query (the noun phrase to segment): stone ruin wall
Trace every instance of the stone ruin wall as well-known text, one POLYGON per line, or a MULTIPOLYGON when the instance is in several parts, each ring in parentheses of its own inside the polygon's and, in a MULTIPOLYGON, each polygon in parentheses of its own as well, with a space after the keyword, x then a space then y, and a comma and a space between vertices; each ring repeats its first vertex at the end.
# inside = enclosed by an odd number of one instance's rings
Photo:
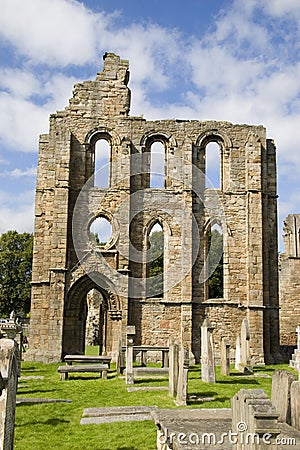
POLYGON ((296 328, 300 323, 300 235, 300 214, 289 214, 284 221, 284 252, 279 255, 279 278, 280 318, 280 344, 286 346, 293 346, 297 345, 297 337, 296 328))
POLYGON ((188 347, 199 360, 200 344, 200 326, 207 315, 216 329, 217 347, 222 333, 234 345, 243 317, 249 320, 252 337, 250 344, 253 359, 258 362, 273 361, 278 355, 279 332, 277 270, 277 218, 275 145, 267 137, 264 126, 236 125, 226 122, 187 120, 166 120, 148 121, 141 117, 129 117, 130 99, 128 62, 109 52, 104 58, 104 67, 95 80, 77 84, 67 109, 51 115, 49 134, 40 137, 36 199, 30 342, 27 360, 57 361, 67 352, 83 352, 87 292, 98 287, 106 302, 106 330, 107 352, 115 353, 119 335, 125 343, 125 331, 128 324, 136 325, 138 344, 166 344, 170 334, 188 347), (167 241, 165 256, 165 269, 177 268, 167 272, 165 282, 171 286, 161 299, 148 299, 142 288, 137 288, 131 278, 145 277, 145 264, 134 260, 135 249, 145 252, 147 232, 155 221, 161 222, 167 241), (205 234, 212 221, 222 223, 224 244, 224 299, 216 304, 206 297, 204 283, 199 282, 205 256, 205 234), (106 139, 111 146, 110 185, 107 189, 98 189, 90 183, 84 194, 85 203, 76 211, 80 193, 88 180, 93 178, 95 145, 98 139, 106 139), (219 143, 221 159, 221 185, 219 189, 207 189, 194 173, 193 166, 205 172, 205 146, 211 142, 219 143), (166 166, 165 189, 149 188, 150 146, 155 141, 164 143, 166 166), (87 238, 89 223, 100 214, 112 222, 113 239, 105 249, 96 248, 87 238), (209 212, 195 195, 195 185, 204 200, 217 194, 217 199, 209 212), (77 254, 74 247, 73 221, 78 221, 77 254), (195 255, 192 249, 196 226, 199 249, 195 255), (183 214, 178 205, 183 204, 187 210, 183 214), (186 274, 185 267, 191 268, 186 274))

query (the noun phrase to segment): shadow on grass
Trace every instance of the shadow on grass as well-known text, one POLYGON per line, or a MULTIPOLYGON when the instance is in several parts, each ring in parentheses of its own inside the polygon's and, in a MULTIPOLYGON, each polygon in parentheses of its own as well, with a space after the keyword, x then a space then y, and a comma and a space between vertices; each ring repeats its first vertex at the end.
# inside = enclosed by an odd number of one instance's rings
POLYGON ((218 392, 212 391, 208 391, 210 392, 192 392, 188 394, 188 397, 187 402, 189 406, 204 405, 202 404, 216 402, 222 403, 227 402, 230 398, 229 396, 227 397, 224 396, 222 397, 219 396, 218 392))
POLYGON ((63 424, 68 424, 71 422, 68 420, 60 419, 56 418, 52 418, 44 421, 39 420, 37 421, 25 422, 16 426, 21 427, 26 427, 32 425, 36 426, 40 425, 53 426, 57 426, 63 424))
POLYGON ((26 389, 25 387, 19 386, 17 391, 17 395, 26 394, 31 394, 44 392, 42 393, 50 392, 54 392, 58 390, 54 389, 34 389, 36 390, 30 389, 26 389))
POLYGON ((253 378, 251 379, 240 379, 241 378, 237 379, 223 380, 217 381, 217 384, 230 384, 228 385, 235 384, 239 384, 244 385, 242 384, 249 385, 259 385, 258 381, 254 380, 253 378))
POLYGON ((163 378, 157 377, 155 378, 137 379, 134 380, 134 384, 139 385, 147 384, 152 383, 157 383, 166 382, 167 380, 167 378, 165 377, 163 378))
POLYGON ((117 450, 140 450, 136 447, 118 447, 117 450))

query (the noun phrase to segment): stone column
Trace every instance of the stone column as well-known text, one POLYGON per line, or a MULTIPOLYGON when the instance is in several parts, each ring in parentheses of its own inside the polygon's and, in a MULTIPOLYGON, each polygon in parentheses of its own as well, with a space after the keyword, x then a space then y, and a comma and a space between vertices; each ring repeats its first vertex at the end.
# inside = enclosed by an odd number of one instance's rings
POLYGON ((214 383, 216 382, 215 371, 214 353, 213 332, 214 328, 211 324, 208 318, 206 318, 203 323, 201 327, 201 361, 202 377, 202 381, 207 382, 214 383))
POLYGON ((227 339, 223 337, 221 341, 221 374, 227 376, 231 375, 230 374, 230 345, 227 339))
POLYGON ((126 359, 126 384, 134 384, 133 363, 133 350, 135 331, 135 327, 134 325, 132 326, 127 326, 127 338, 126 359))

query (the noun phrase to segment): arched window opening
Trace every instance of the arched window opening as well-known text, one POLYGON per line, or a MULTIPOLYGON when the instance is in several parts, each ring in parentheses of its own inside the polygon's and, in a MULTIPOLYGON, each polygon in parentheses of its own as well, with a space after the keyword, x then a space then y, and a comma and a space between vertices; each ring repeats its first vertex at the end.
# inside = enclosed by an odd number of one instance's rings
POLYGON ((149 247, 148 250, 148 261, 147 274, 148 278, 147 289, 147 296, 152 298, 157 297, 163 297, 164 273, 164 235, 162 227, 158 221, 152 227, 149 233, 148 238, 149 247))
POLYGON ((105 247, 109 241, 111 237, 112 233, 112 227, 110 222, 104 217, 100 216, 95 219, 91 224, 89 230, 91 239, 99 246, 101 247, 105 247))
POLYGON ((161 188, 165 187, 165 148, 162 142, 154 142, 150 148, 150 188, 161 188))
POLYGON ((92 289, 87 293, 86 298, 87 312, 85 326, 85 352, 87 352, 87 347, 93 347, 93 354, 98 354, 100 355, 106 353, 106 320, 107 322, 106 311, 107 313, 106 303, 102 294, 96 289, 92 289))
POLYGON ((105 139, 100 139, 95 143, 94 164, 94 186, 97 187, 106 188, 110 187, 110 166, 111 148, 109 142, 105 139))
POLYGON ((207 234, 207 262, 208 266, 207 295, 209 299, 216 298, 223 298, 224 294, 223 293, 223 234, 221 226, 215 223, 209 230, 207 234))
POLYGON ((205 166, 206 184, 206 188, 212 188, 219 189, 221 186, 221 164, 220 149, 219 145, 215 142, 211 142, 206 145, 205 154, 205 166))

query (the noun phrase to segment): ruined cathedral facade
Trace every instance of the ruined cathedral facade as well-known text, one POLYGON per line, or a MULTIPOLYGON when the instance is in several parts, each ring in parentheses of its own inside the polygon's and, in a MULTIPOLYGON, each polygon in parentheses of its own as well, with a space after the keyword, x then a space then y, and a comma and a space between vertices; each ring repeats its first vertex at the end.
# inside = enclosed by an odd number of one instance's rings
POLYGON ((130 116, 129 63, 111 52, 104 55, 104 67, 94 80, 76 84, 68 106, 63 110, 51 115, 49 134, 40 135, 36 197, 30 338, 30 348, 27 359, 45 361, 59 361, 66 353, 84 353, 88 294, 96 291, 99 296, 99 339, 101 351, 115 356, 120 336, 125 346, 126 325, 136 325, 135 344, 140 345, 167 345, 170 336, 187 345, 197 361, 200 356, 200 327, 207 316, 213 325, 217 349, 223 335, 234 346, 243 319, 248 318, 251 333, 250 350, 254 363, 272 362, 279 353, 279 322, 278 299, 276 169, 275 145, 267 137, 264 126, 236 125, 226 122, 187 120, 163 120, 149 121, 141 117, 130 116), (213 226, 218 226, 223 240, 223 298, 211 298, 208 283, 210 269, 207 263, 213 226), (163 276, 158 276, 161 289, 153 292, 149 272, 150 262, 149 239, 155 225, 163 232, 163 276), (218 144, 219 186, 209 186, 205 176, 211 142, 218 144), (163 150, 160 166, 163 183, 155 183, 152 176, 154 155, 157 142, 163 150), (94 225, 100 218, 111 226, 111 237, 104 242, 95 238, 94 225), (108 152, 107 165, 102 169, 106 184, 98 184, 96 170, 101 151, 108 152))

